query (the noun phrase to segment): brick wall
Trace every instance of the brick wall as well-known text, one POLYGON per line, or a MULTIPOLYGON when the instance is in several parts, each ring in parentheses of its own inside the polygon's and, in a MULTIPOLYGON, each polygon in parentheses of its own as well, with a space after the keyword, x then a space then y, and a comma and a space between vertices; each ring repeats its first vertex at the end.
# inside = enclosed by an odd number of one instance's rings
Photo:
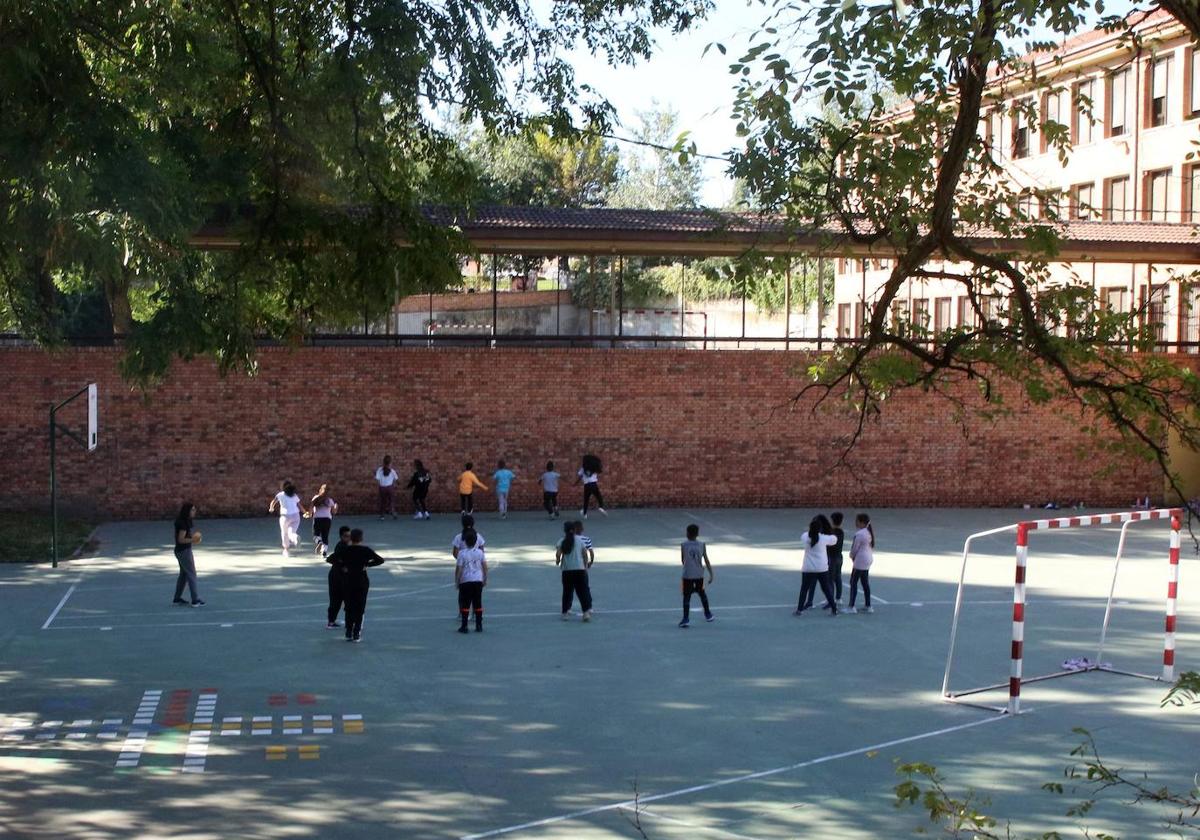
MULTIPOLYGON (((454 477, 469 458, 487 483, 500 456, 521 474, 511 501, 515 509, 539 507, 541 491, 533 480, 549 457, 572 473, 583 450, 598 452, 606 463, 602 484, 609 505, 620 506, 992 506, 1082 498, 1090 505, 1127 505, 1137 494, 1158 494, 1161 485, 1149 464, 1129 463, 1105 477, 1100 458, 1080 455, 1088 440, 1078 431, 1078 415, 1040 407, 994 421, 972 419, 961 429, 948 405, 912 391, 892 398, 843 465, 838 463, 842 440, 853 428, 854 416, 837 407, 812 415, 809 403, 792 406, 808 356, 781 352, 613 351, 584 349, 323 348, 261 349, 259 375, 220 377, 208 361, 177 364, 169 380, 144 397, 120 381, 117 350, 100 348, 51 353, 29 348, 0 348, 7 388, 0 409, 0 439, 6 459, 0 501, 12 510, 45 506, 48 486, 47 406, 94 380, 100 384, 100 448, 90 455, 68 440, 59 447, 60 496, 66 504, 121 518, 168 518, 184 496, 194 499, 207 516, 260 514, 285 475, 307 493, 329 480, 345 512, 370 510, 374 503, 373 472, 383 452, 391 453, 406 481, 410 459, 420 457, 435 475, 430 505, 438 510, 457 509, 454 477)), ((85 421, 82 399, 61 419, 78 427, 85 421)), ((578 503, 577 487, 563 491, 565 506, 578 503)), ((490 494, 482 494, 482 508, 495 504, 490 494)))

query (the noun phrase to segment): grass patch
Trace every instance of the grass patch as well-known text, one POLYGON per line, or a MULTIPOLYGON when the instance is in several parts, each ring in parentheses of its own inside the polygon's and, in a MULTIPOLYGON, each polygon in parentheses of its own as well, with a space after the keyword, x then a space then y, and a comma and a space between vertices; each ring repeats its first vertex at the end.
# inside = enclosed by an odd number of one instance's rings
MULTIPOLYGON (((51 551, 51 516, 43 513, 0 512, 0 530, 5 536, 0 545, 0 562, 49 562, 51 551)), ((58 526, 59 560, 68 559, 76 548, 88 538, 96 523, 90 520, 60 515, 58 526)))

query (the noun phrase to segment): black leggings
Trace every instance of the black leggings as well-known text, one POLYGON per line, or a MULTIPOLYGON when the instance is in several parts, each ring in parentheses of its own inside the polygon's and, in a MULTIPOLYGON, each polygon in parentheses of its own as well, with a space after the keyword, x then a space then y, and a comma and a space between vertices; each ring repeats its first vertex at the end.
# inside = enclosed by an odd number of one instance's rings
POLYGON ((837 614, 837 609, 828 572, 802 572, 802 585, 798 602, 797 611, 802 611, 807 608, 806 603, 811 601, 816 586, 820 586, 833 613, 837 614))
POLYGON ((570 611, 573 601, 573 596, 578 596, 581 609, 585 613, 590 611, 592 607, 592 601, 587 570, 568 571, 564 570, 562 574, 562 613, 566 614, 570 611))
POLYGON ((465 513, 473 513, 473 494, 460 494, 460 510, 465 513))
POLYGON ((426 504, 426 493, 424 492, 420 493, 414 492, 412 498, 414 508, 414 512, 422 513, 423 514, 428 512, 426 504))
POLYGON ((318 518, 314 517, 312 521, 313 536, 316 544, 319 545, 323 544, 328 545, 332 522, 332 518, 318 518))
POLYGON ((327 612, 327 623, 332 624, 336 621, 343 604, 343 579, 346 575, 335 565, 329 570, 328 577, 329 604, 327 612))
POLYGON ((458 602, 462 626, 467 627, 469 611, 473 608, 477 627, 482 626, 483 607, 482 603, 483 581, 473 581, 471 582, 462 582, 458 589, 458 602))
POLYGON ((683 620, 689 620, 691 597, 693 593, 698 594, 706 617, 711 615, 710 605, 704 587, 704 581, 702 578, 698 579, 691 579, 683 578, 682 583, 683 611, 683 620))
POLYGON ((582 511, 585 515, 589 506, 589 500, 594 496, 598 508, 604 508, 603 498, 597 482, 584 483, 584 490, 582 511))
POLYGON ((556 513, 558 509, 557 492, 543 491, 543 506, 549 515, 556 513))
POLYGON ((346 620, 345 627, 347 637, 360 635, 362 626, 369 588, 369 580, 365 573, 353 574, 343 575, 346 620))
POLYGON ((871 595, 869 581, 869 569, 854 569, 851 574, 850 583, 849 606, 852 607, 855 605, 857 585, 861 582, 864 598, 864 607, 871 607, 871 595))

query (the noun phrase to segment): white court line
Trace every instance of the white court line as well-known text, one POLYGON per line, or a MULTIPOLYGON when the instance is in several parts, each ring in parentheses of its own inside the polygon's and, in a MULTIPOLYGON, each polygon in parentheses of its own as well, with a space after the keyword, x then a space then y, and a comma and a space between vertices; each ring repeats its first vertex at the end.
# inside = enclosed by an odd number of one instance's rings
MULTIPOLYGON (((272 607, 206 609, 205 614, 248 613, 262 613, 280 611, 291 611, 303 609, 317 609, 329 606, 327 601, 272 607)), ((455 583, 448 583, 400 592, 393 592, 371 597, 370 602, 373 603, 453 587, 455 583)), ((160 615, 160 612, 130 613, 122 612, 121 617, 142 617, 160 615)), ((81 620, 92 616, 82 616, 76 619, 65 616, 64 620, 81 620)), ((170 625, 153 625, 156 626, 183 626, 174 624, 170 625)), ((206 592, 219 591, 206 588, 206 592)))
POLYGON ((669 799, 784 773, 917 741, 1009 719, 1012 715, 996 715, 966 723, 875 744, 839 753, 824 756, 781 767, 756 772, 708 783, 604 805, 534 821, 461 837, 460 840, 481 840, 531 828, 545 826, 618 809, 629 809, 642 804, 669 799))
POLYGON ((82 576, 72 584, 42 626, 42 630, 48 629, 78 585, 82 578, 82 576))
POLYGON ((681 511, 688 517, 698 524, 701 524, 738 541, 745 542, 746 538, 724 527, 704 518, 698 516, 688 511, 681 511))
POLYGON ((620 809, 631 811, 638 819, 645 817, 683 826, 693 830, 733 838, 737 840, 759 840, 761 839, 735 833, 719 827, 703 825, 675 818, 662 814, 645 810, 640 805, 636 808, 620 809))

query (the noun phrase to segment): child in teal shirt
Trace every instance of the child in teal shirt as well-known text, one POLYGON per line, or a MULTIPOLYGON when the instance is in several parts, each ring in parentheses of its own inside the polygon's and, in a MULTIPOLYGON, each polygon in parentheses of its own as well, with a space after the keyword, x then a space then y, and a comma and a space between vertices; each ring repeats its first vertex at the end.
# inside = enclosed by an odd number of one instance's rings
POLYGON ((493 475, 501 518, 506 518, 508 507, 508 496, 512 483, 515 478, 515 473, 506 467, 505 459, 499 459, 497 469, 493 475))

